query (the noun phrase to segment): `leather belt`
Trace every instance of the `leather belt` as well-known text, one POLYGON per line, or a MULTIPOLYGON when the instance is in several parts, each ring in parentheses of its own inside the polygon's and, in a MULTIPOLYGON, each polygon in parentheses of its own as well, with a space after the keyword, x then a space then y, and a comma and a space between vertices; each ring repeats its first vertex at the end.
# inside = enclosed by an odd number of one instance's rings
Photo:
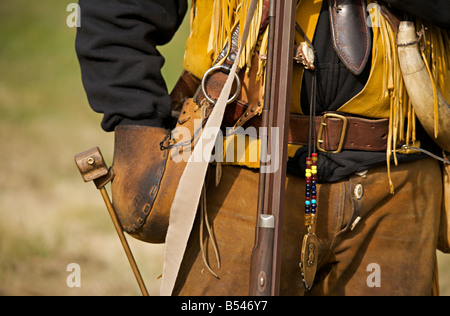
MULTIPOLYGON (((329 112, 321 116, 317 116, 315 122, 317 142, 317 150, 324 152, 338 153, 343 150, 374 151, 385 151, 387 147, 387 141, 389 129, 389 119, 370 119, 345 115, 341 113, 329 112)), ((309 116, 291 115, 290 120, 289 138, 291 143, 301 145, 308 145, 309 116)))
MULTIPOLYGON (((317 149, 323 152, 337 153, 343 150, 374 151, 385 151, 387 148, 387 141, 389 129, 389 119, 373 119, 358 117, 336 112, 327 112, 320 116, 316 116, 315 122, 317 145, 317 149)), ((291 114, 289 125, 289 143, 297 145, 308 145, 309 141, 309 116, 291 114)), ((237 101, 228 105, 224 117, 223 127, 229 127, 233 126, 238 118, 246 111, 245 107, 237 101)), ((242 128, 254 127, 258 133, 262 123, 262 117, 256 116, 246 123, 242 128)))
MULTIPOLYGON (((328 112, 320 116, 316 116, 316 135, 318 140, 317 147, 319 151, 335 153, 344 150, 375 151, 385 151, 387 147, 387 138, 389 130, 389 119, 373 119, 358 117, 336 112, 328 112)), ((309 116, 291 114, 290 118, 289 137, 289 143, 297 145, 308 145, 309 125, 309 116)), ((248 111, 248 105, 239 99, 227 105, 222 126, 224 127, 233 127, 248 111)), ((198 85, 198 81, 192 79, 188 72, 184 72, 180 80, 190 93, 180 93, 181 97, 178 99, 184 100, 189 97, 198 85)), ((255 116, 244 124, 242 128, 255 127, 257 132, 262 125, 261 116, 255 116)), ((172 93, 173 96, 178 94, 172 93)))
MULTIPOLYGON (((319 151, 335 153, 344 150, 375 151, 385 151, 387 147, 387 138, 389 130, 389 119, 373 119, 365 118, 334 112, 329 112, 317 117, 315 123, 316 129, 317 147, 319 151)), ((289 143, 297 145, 308 145, 309 125, 309 116, 291 114, 290 118, 289 137, 289 143)), ((227 105, 222 126, 224 127, 233 127, 248 111, 248 105, 239 99, 227 105)), ((184 100, 189 97, 198 85, 198 81, 194 81, 188 73, 184 72, 180 81, 189 88, 190 92, 185 94, 181 93, 182 97, 180 99, 184 100)), ((262 125, 261 116, 255 116, 244 124, 242 128, 255 127, 257 132, 262 125)), ((171 95, 178 95, 174 93, 171 95)))

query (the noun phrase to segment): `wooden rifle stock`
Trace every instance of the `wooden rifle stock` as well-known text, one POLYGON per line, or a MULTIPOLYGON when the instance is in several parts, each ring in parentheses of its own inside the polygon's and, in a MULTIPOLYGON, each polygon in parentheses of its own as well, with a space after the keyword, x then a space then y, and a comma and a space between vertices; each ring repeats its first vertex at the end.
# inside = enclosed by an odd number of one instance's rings
POLYGON ((255 236, 255 244, 252 254, 250 277, 249 295, 258 296, 279 295, 279 290, 281 259, 281 242, 286 174, 287 151, 292 79, 293 50, 295 29, 296 0, 270 0, 269 25, 268 62, 267 66, 265 100, 263 114, 263 120, 265 129, 261 130, 261 160, 258 203, 258 212, 255 236), (274 159, 277 155, 278 159, 274 159))

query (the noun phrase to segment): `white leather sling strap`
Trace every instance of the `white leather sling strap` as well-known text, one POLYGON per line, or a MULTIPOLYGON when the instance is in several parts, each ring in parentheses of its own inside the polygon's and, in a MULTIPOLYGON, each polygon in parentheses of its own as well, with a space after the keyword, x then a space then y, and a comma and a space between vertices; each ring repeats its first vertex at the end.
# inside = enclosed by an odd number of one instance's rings
POLYGON ((180 180, 173 202, 170 212, 169 226, 166 238, 162 282, 160 292, 161 296, 168 296, 172 294, 187 244, 194 222, 207 170, 214 146, 218 132, 219 132, 227 103, 232 87, 241 53, 247 39, 251 23, 259 0, 251 0, 239 49, 227 80, 204 128, 209 131, 215 130, 215 133, 202 133, 190 157, 180 180), (195 161, 194 157, 202 157, 201 162, 195 161), (204 152, 204 148, 212 148, 209 152, 204 152))

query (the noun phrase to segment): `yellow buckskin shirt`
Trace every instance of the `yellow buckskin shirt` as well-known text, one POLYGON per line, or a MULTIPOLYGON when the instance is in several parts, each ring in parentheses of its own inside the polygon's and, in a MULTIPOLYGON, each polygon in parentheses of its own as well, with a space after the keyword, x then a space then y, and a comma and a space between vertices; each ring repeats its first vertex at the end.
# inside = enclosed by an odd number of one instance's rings
MULTIPOLYGON (((368 23, 372 24, 373 37, 371 70, 369 78, 363 90, 342 106, 338 111, 370 118, 391 118, 388 139, 387 159, 389 168, 390 156, 396 154, 392 150, 400 140, 410 144, 415 144, 415 116, 403 83, 397 55, 396 35, 386 19, 381 14, 378 5, 369 1, 368 6, 368 23)), ((197 78, 202 78, 203 74, 211 67, 230 37, 234 26, 241 21, 245 21, 246 8, 248 7, 250 0, 193 0, 191 12, 191 32, 186 44, 186 51, 184 61, 184 68, 197 78)), ((450 71, 450 42, 449 33, 437 27, 427 25, 427 47, 425 55, 438 88, 446 99, 450 101, 450 80, 448 80, 450 71)), ((266 44, 267 29, 264 34, 258 36, 262 10, 262 0, 258 4, 256 16, 249 36, 247 54, 243 54, 239 63, 240 68, 259 67, 259 73, 264 73, 265 62, 261 61, 257 64, 251 64, 251 52, 253 48, 263 57, 267 49, 266 44)), ((323 2, 322 0, 303 0, 298 4, 296 20, 309 39, 313 39, 323 2)), ((300 91, 304 68, 294 62, 293 80, 294 84, 291 103, 291 113, 301 114, 300 91)), ((255 150, 259 153, 258 140, 250 139, 245 151, 232 163, 249 167, 259 167, 259 159, 252 159, 248 152, 255 150)), ((289 145, 288 153, 292 157, 298 146, 289 145)), ((296 44, 305 41, 297 31, 296 44)), ((234 140, 235 136, 231 136, 224 139, 225 145, 234 140)), ((418 30, 423 26, 419 21, 418 30)), ((264 80, 263 74, 259 80, 264 80)))

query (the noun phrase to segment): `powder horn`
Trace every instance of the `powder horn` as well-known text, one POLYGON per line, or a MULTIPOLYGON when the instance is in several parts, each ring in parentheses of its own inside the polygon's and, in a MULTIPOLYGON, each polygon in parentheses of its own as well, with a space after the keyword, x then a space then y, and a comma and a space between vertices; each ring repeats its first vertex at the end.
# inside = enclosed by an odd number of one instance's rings
POLYGON ((419 120, 426 131, 443 150, 450 151, 450 107, 438 89, 437 90, 439 120, 438 129, 438 138, 434 137, 435 133, 434 126, 434 100, 433 85, 426 67, 419 50, 416 31, 414 23, 406 21, 400 23, 397 40, 399 57, 399 61, 405 85, 413 107, 419 120))

